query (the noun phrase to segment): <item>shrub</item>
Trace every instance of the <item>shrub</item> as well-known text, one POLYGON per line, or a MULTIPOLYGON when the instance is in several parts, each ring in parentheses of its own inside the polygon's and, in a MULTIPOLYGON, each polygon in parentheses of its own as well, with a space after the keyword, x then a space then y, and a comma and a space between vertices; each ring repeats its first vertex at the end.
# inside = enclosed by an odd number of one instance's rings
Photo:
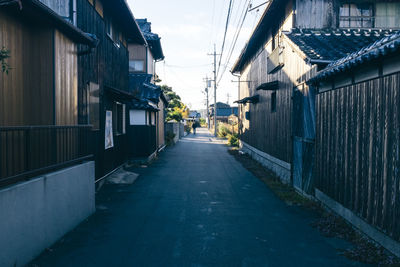
POLYGON ((176 135, 172 132, 170 131, 167 131, 165 137, 167 146, 173 145, 174 143, 174 139, 176 135))
POLYGON ((221 122, 218 126, 218 130, 217 133, 218 137, 226 138, 229 133, 230 135, 230 133, 229 129, 223 124, 221 122))
POLYGON ((192 124, 190 123, 186 123, 188 124, 184 125, 184 129, 187 134, 189 134, 190 133, 192 128, 192 124))
POLYGON ((229 135, 228 140, 229 145, 235 147, 239 147, 239 143, 238 134, 234 133, 233 135, 229 135))

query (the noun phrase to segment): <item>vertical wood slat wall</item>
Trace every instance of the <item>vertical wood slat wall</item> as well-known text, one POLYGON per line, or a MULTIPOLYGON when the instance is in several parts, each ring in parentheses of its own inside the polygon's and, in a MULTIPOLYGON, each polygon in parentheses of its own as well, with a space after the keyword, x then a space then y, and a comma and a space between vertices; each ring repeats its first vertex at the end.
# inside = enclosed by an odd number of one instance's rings
POLYGON ((399 155, 400 145, 400 94, 398 90, 400 85, 400 73, 395 74, 321 93, 316 98, 317 119, 316 134, 316 188, 323 192, 349 209, 368 222, 384 232, 395 240, 400 241, 400 224, 396 221, 400 216, 400 179, 399 175, 400 161, 399 155))
POLYGON ((4 47, 10 51, 10 57, 7 61, 11 68, 8 74, 0 73, 0 126, 43 125, 49 125, 53 124, 53 72, 54 67, 53 60, 53 30, 45 25, 35 24, 30 21, 26 21, 21 17, 12 16, 4 11, 0 11, 0 47, 4 47))
POLYGON ((75 44, 70 40, 58 31, 55 31, 55 51, 54 55, 55 65, 55 87, 56 113, 55 111, 56 119, 56 125, 76 125, 78 121, 78 109, 77 111, 78 100, 77 96, 78 92, 78 81, 77 58, 77 49, 75 44))

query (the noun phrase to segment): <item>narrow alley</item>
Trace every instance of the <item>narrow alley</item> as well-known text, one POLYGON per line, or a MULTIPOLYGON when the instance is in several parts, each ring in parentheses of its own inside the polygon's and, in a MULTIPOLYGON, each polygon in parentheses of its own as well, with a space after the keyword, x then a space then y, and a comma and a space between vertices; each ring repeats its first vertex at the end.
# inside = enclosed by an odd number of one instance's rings
POLYGON ((220 141, 211 136, 205 128, 199 128, 197 135, 189 135, 174 146, 166 149, 155 162, 148 167, 135 170, 141 174, 132 185, 105 185, 98 194, 96 202, 97 212, 35 260, 29 266, 359 266, 359 263, 349 261, 343 256, 339 255, 339 250, 349 246, 344 241, 324 237, 315 229, 310 226, 313 215, 299 208, 288 206, 276 197, 264 184, 245 169, 227 152, 227 147, 220 141))

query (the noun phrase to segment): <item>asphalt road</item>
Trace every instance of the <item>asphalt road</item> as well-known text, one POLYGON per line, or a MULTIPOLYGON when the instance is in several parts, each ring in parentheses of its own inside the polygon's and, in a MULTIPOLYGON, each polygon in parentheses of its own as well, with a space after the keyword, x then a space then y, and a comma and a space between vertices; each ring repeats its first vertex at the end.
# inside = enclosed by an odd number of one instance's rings
POLYGON ((277 198, 264 184, 245 169, 227 151, 227 147, 211 137, 205 129, 198 129, 198 134, 185 137, 173 147, 165 149, 160 158, 147 168, 137 170, 141 175, 132 185, 105 185, 97 195, 97 212, 30 264, 36 266, 359 266, 359 263, 353 262, 340 255, 338 250, 350 246, 345 241, 324 237, 315 229, 310 226, 314 215, 297 207, 288 206, 277 198))

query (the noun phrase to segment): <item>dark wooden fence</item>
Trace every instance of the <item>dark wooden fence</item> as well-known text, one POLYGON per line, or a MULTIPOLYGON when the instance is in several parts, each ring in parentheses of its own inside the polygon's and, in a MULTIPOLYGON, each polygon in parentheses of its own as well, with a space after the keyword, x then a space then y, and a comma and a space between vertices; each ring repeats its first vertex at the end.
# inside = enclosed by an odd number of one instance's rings
POLYGON ((90 132, 91 126, 87 125, 80 125, 78 126, 32 126, 10 127, 0 127, 0 186, 8 185, 50 171, 56 170, 77 162, 88 159, 92 157, 90 138, 90 132))
POLYGON ((142 125, 138 126, 128 126, 129 150, 128 157, 146 157, 150 155, 157 150, 156 126, 142 125))
POLYGON ((399 175, 400 161, 400 74, 392 75, 321 93, 317 95, 316 104, 317 115, 316 132, 316 188, 323 192, 349 209, 396 240, 400 242, 400 224, 398 220, 400 216, 400 179, 399 175))

